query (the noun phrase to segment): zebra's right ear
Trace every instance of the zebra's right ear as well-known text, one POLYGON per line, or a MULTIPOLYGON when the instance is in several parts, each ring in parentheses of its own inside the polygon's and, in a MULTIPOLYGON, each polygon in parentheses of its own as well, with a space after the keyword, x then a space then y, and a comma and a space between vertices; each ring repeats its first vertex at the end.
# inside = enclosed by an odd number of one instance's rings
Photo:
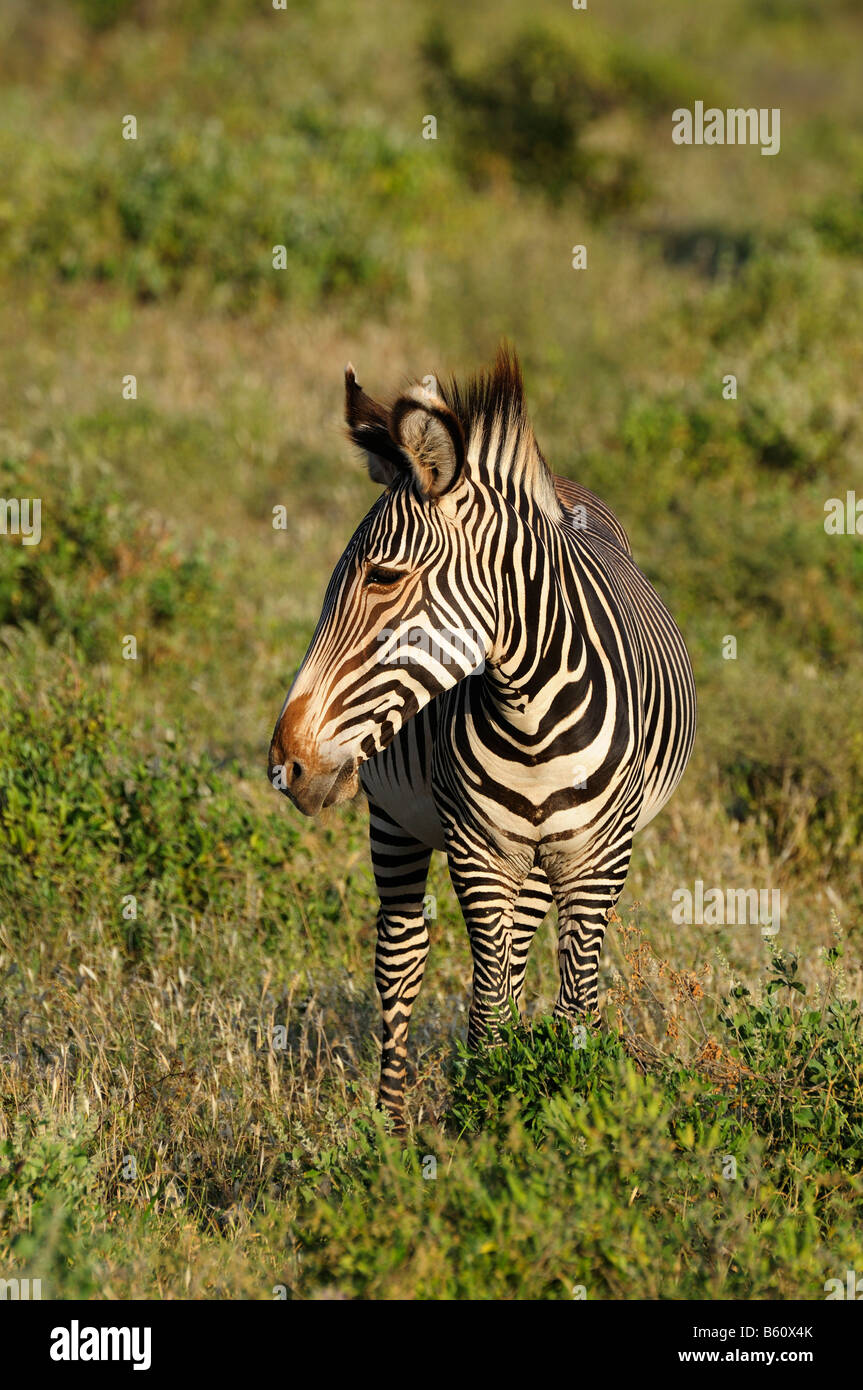
POLYGON ((424 384, 413 387, 396 401, 390 414, 390 432, 409 458, 415 484, 424 497, 434 499, 442 496, 454 486, 463 472, 465 460, 465 443, 459 420, 438 394, 435 379, 429 376, 424 384))
POLYGON ((345 404, 345 415, 349 436, 356 445, 365 452, 368 471, 373 481, 389 486, 399 474, 410 470, 410 460, 390 435, 389 412, 365 393, 357 381, 353 366, 349 363, 345 370, 346 399, 345 404))

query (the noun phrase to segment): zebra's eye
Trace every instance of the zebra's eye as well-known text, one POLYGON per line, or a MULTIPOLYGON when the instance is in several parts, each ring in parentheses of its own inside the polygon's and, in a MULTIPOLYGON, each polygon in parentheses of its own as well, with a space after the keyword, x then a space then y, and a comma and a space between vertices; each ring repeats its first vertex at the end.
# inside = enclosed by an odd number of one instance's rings
POLYGON ((381 567, 373 566, 366 572, 365 581, 365 585, 386 586, 391 586, 397 583, 405 577, 401 572, 394 571, 385 569, 381 567))

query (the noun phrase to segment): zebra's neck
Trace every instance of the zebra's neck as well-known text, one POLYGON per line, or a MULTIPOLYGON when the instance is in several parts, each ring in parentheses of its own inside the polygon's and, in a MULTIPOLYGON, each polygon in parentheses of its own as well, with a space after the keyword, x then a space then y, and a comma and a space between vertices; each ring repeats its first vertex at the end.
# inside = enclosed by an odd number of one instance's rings
POLYGON ((554 480, 541 454, 527 418, 519 412, 507 419, 499 415, 474 420, 467 444, 467 471, 474 481, 504 498, 509 506, 513 507, 529 526, 536 520, 556 522, 561 516, 561 506, 554 487, 554 480))
POLYGON ((577 720, 598 674, 579 577, 577 558, 561 527, 541 515, 532 515, 530 522, 517 513, 517 520, 511 520, 509 542, 500 557, 497 586, 497 629, 487 663, 483 694, 491 716, 528 736, 534 736, 551 717, 561 728, 577 720))

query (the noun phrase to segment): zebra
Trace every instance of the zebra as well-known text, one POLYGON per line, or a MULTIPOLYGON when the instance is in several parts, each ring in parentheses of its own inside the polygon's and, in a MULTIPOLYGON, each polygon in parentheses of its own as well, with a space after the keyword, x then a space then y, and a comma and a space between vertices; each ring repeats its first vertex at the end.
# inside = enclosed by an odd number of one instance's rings
POLYGON ((530 943, 553 902, 557 904, 559 985, 555 1013, 575 1023, 598 1024, 598 971, 606 924, 625 884, 634 834, 660 812, 681 779, 693 746, 696 719, 695 684, 684 640, 665 606, 635 563, 626 533, 610 509, 588 489, 552 474, 537 444, 525 404, 521 367, 513 349, 503 344, 492 367, 461 384, 428 376, 404 389, 388 408, 365 394, 350 363, 345 372, 347 432, 383 491, 355 532, 331 577, 316 630, 277 720, 269 752, 269 779, 307 816, 364 792, 368 799, 371 858, 379 901, 375 971, 383 1018, 379 1105, 404 1134, 407 1036, 430 945, 425 894, 431 852, 443 850, 468 934, 474 969, 467 1045, 496 1038, 501 1009, 520 1004, 530 943))

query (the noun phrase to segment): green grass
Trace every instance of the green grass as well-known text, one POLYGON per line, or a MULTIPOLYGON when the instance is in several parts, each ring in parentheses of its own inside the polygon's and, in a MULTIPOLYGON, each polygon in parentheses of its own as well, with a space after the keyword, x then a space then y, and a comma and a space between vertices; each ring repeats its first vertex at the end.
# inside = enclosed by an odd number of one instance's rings
POLYGON ((97 0, 33 7, 16 0, 0 20, 0 290, 0 496, 42 498, 42 543, 0 534, 0 1274, 41 1279, 49 1297, 822 1298, 825 1280, 861 1267, 861 833, 863 829, 863 561, 859 538, 824 533, 824 502, 863 486, 858 398, 861 370, 859 13, 848 3, 644 7, 622 0, 602 14, 506 1, 425 11, 379 0, 361 13, 338 0, 272 13, 231 0, 201 6, 97 0), (307 823, 266 782, 269 733, 314 626, 330 569, 376 492, 343 439, 342 366, 352 359, 366 388, 384 396, 409 375, 479 367, 506 333, 520 350, 538 438, 553 467, 600 492, 627 527, 637 559, 682 625, 695 665, 701 720, 693 765, 666 812, 641 835, 602 965, 603 1030, 579 1045, 548 1017, 556 992, 554 922, 540 931, 527 972, 527 1022, 505 1022, 506 1047, 465 1053, 470 954, 444 864, 431 867, 437 907, 429 969, 412 1024, 406 1146, 375 1115, 378 1009, 372 978, 375 904, 362 803, 307 823), (697 100, 782 107, 782 151, 673 148, 669 112, 697 100), (674 926, 671 894, 694 882, 782 889, 782 930, 772 945, 755 929, 674 926), (570 268, 575 243, 588 245, 588 270, 570 268), (120 138, 125 113, 138 119, 138 141, 120 138), (425 115, 437 115, 438 140, 421 139, 425 115), (400 60, 381 62, 381 34, 400 60))

